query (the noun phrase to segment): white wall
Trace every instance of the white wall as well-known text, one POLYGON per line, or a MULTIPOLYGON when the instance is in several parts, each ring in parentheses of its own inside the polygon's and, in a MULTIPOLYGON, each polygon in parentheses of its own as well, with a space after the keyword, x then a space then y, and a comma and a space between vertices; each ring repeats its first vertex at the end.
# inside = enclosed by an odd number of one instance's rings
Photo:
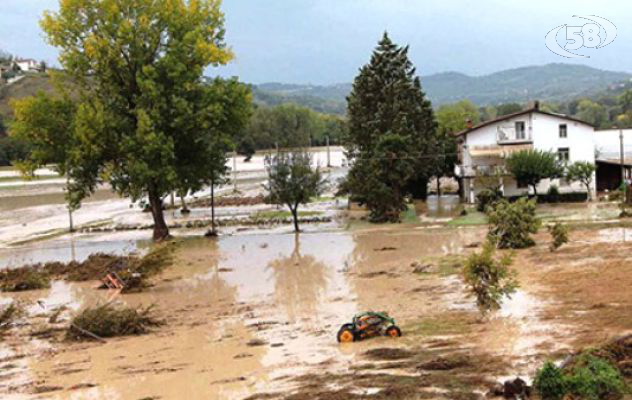
MULTIPOLYGON (((599 159, 620 159, 620 139, 619 137, 620 133, 619 129, 609 129, 605 130, 596 130, 593 135, 595 146, 595 148, 599 154, 599 159)), ((622 129, 623 135, 625 158, 632 158, 632 129, 622 129)))
MULTIPOLYGON (((560 117, 537 113, 530 113, 488 125, 467 134, 464 144, 468 147, 463 151, 463 165, 467 168, 475 165, 492 165, 504 162, 496 158, 470 158, 469 149, 480 146, 498 146, 497 139, 498 126, 513 126, 516 121, 525 121, 526 136, 532 138, 533 149, 558 153, 558 148, 569 148, 569 162, 584 161, 595 164, 595 133, 594 128, 586 124, 576 122, 560 117), (559 138, 559 124, 567 124, 567 138, 559 138)), ((586 190, 581 184, 576 182, 569 185, 563 180, 557 179, 555 180, 542 180, 538 186, 538 193, 543 194, 547 192, 551 184, 556 185, 561 192, 582 192, 586 190)), ((511 177, 503 177, 503 186, 505 195, 509 196, 526 195, 530 188, 518 188, 515 180, 511 177)), ((630 143, 632 152, 632 130, 630 130, 630 143)), ((592 192, 596 190, 596 183, 594 178, 592 192)), ((474 193, 478 192, 482 188, 474 187, 474 193)), ((471 201, 473 196, 466 194, 471 201)), ((501 146, 510 148, 511 144, 501 146)), ((466 182, 466 191, 470 188, 466 182)))

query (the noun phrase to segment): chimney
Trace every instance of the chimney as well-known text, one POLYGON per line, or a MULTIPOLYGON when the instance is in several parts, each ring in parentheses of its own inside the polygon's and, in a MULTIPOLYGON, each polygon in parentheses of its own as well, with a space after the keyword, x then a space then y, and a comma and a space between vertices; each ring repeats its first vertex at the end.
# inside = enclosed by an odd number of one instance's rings
POLYGON ((535 100, 533 103, 533 109, 537 111, 537 109, 538 111, 540 107, 540 103, 539 100, 535 100))
POLYGON ((468 129, 472 129, 473 126, 472 121, 470 118, 467 118, 466 121, 466 128, 468 129))

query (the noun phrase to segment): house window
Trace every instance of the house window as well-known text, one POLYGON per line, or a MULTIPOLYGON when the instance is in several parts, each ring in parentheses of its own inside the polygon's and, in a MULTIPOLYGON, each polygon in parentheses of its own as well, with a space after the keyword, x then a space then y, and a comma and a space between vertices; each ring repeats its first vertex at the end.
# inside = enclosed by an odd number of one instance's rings
POLYGON ((521 189, 528 188, 528 184, 525 182, 521 180, 517 180, 517 188, 521 189))
POLYGON ((560 124, 559 127, 559 138, 567 138, 567 125, 565 124, 560 124))
POLYGON ((570 159, 570 155, 569 148, 559 148, 558 151, 558 160, 564 163, 568 162, 570 159))
POLYGON ((525 122, 523 121, 516 121, 515 124, 516 139, 518 140, 527 138, 526 137, 525 132, 525 122))

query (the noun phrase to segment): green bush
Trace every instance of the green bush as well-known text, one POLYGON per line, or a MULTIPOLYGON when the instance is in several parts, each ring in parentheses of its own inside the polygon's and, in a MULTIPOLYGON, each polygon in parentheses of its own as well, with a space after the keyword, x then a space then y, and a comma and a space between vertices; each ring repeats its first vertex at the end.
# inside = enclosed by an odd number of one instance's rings
POLYGON ((568 242, 568 230, 569 232, 568 226, 562 224, 562 223, 557 222, 553 225, 547 226, 547 230, 551 235, 554 241, 550 245, 550 250, 554 251, 560 247, 564 244, 568 242))
POLYGON ((495 258, 495 248, 492 242, 487 241, 480 253, 472 253, 467 259, 464 270, 464 280, 476 298, 478 309, 484 313, 496 310, 500 308, 504 296, 508 296, 515 292, 518 286, 514 272, 509 270, 512 260, 511 255, 507 254, 499 258, 495 258))
POLYGON ((537 371, 533 386, 540 395, 543 400, 561 400, 567 392, 567 385, 565 377, 561 369, 551 362, 546 362, 542 368, 537 371))
POLYGON ((483 189, 478 193, 476 197, 477 201, 477 210, 481 212, 486 212, 488 206, 492 206, 503 197, 501 190, 497 186, 492 188, 487 188, 483 189))
POLYGON ((555 185, 551 185, 548 190, 546 196, 546 201, 550 203, 558 203, 561 199, 559 190, 557 186, 555 185))
POLYGON ((511 203, 504 199, 497 202, 494 207, 488 209, 488 219, 489 225, 488 238, 500 248, 525 248, 534 245, 534 240, 529 236, 538 232, 541 222, 536 216, 536 204, 535 200, 529 200, 525 198, 521 198, 514 203, 511 203))
POLYGON ((603 359, 596 357, 588 353, 583 353, 571 369, 571 373, 567 377, 568 392, 573 395, 579 398, 589 400, 596 400, 610 398, 620 398, 626 391, 626 385, 619 370, 607 361, 603 359))
POLYGON ((571 365, 562 369, 548 361, 537 373, 534 382, 534 387, 543 400, 562 400, 567 395, 571 395, 573 399, 595 400, 606 399, 620 399, 628 390, 620 371, 608 361, 585 352, 578 357, 571 365))

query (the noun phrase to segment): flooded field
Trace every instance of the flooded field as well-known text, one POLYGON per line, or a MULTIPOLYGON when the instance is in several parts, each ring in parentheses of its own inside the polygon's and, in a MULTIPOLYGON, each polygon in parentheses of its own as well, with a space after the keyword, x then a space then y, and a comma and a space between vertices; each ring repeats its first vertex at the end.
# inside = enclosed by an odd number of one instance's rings
MULTIPOLYGON (((515 265, 522 288, 490 319, 482 319, 461 282, 458 263, 485 235, 484 227, 454 228, 404 225, 366 229, 313 231, 297 235, 280 231, 248 232, 214 239, 180 238, 172 264, 146 292, 124 295, 95 289, 96 283, 54 282, 50 289, 2 296, 2 303, 15 300, 29 303, 30 323, 8 336, 0 345, 0 390, 6 398, 183 399, 283 398, 294 392, 294 398, 331 398, 335 392, 368 397, 394 389, 394 398, 462 398, 476 398, 501 379, 518 376, 528 379, 544 360, 631 330, 632 322, 630 243, 619 240, 609 229, 574 231, 571 243, 557 253, 549 253, 544 233, 535 248, 519 251, 515 265), (33 336, 55 308, 64 305, 68 308, 59 321, 66 321, 79 308, 113 301, 135 306, 153 305, 165 324, 146 336, 110 339, 105 343, 66 343, 60 334, 33 336), (340 346, 334 338, 339 326, 363 310, 388 311, 405 332, 401 339, 378 338, 340 346), (427 273, 415 273, 410 265, 416 263, 432 265, 427 273), (593 254, 581 264, 571 262, 576 254, 593 254), (612 238, 607 242, 586 246, 587 239, 612 238), (439 370, 427 366, 439 360, 449 366, 439 370), (592 281, 608 290, 587 290, 592 281), (412 386, 418 395, 410 396, 412 386)), ((143 251, 149 244, 133 236, 139 233, 78 238, 77 259, 94 250, 143 251)), ((43 241, 39 253, 34 246, 24 260, 69 259, 61 246, 55 251, 55 241, 43 241)))

